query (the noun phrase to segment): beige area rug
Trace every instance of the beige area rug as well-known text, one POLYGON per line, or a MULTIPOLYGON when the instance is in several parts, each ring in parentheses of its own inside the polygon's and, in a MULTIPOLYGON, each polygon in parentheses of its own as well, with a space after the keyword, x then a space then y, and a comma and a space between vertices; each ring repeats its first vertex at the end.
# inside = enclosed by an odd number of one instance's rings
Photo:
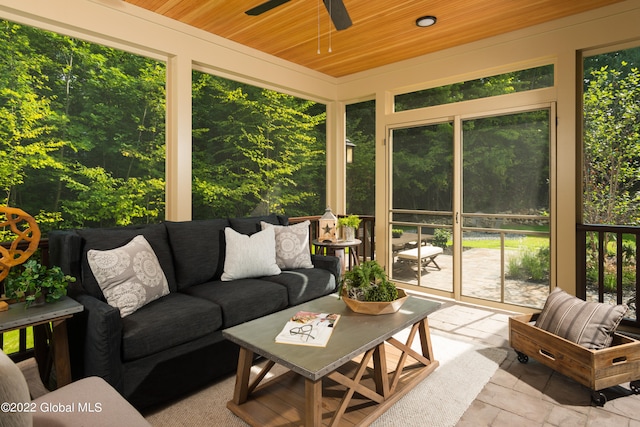
MULTIPOLYGON (((469 342, 461 341, 449 334, 431 331, 432 345, 435 358, 441 364, 435 371, 388 410, 371 425, 377 427, 395 426, 436 427, 455 426, 463 414, 495 372, 507 353, 505 349, 485 347, 469 342)), ((245 427, 248 426, 225 407, 232 396, 235 378, 229 377, 151 414, 147 414, 146 418, 154 427, 195 426, 245 427)), ((283 368, 276 366, 279 370, 271 370, 276 375, 283 372, 283 368)))

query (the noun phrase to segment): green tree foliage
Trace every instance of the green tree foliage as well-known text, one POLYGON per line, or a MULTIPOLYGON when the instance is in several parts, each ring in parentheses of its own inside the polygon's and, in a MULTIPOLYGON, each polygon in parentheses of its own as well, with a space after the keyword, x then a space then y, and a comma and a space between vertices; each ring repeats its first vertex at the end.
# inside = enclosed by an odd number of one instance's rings
POLYGON ((69 143, 59 139, 55 133, 60 117, 52 108, 50 98, 41 94, 47 83, 47 76, 42 75, 42 70, 48 59, 31 47, 29 36, 22 31, 21 27, 5 21, 0 21, 0 42, 4 48, 0 50, 0 172, 3 194, 0 200, 1 204, 17 205, 22 202, 21 188, 34 171, 45 169, 61 170, 65 167, 52 155, 69 143))
POLYGON ((193 161, 194 191, 193 218, 256 215, 270 213, 285 213, 290 216, 317 214, 324 209, 325 169, 325 136, 320 130, 326 119, 325 109, 312 102, 281 93, 238 83, 207 74, 194 72, 193 111, 193 161))
POLYGON ((621 60, 619 70, 606 65, 591 71, 584 95, 584 138, 583 187, 584 191, 583 206, 583 219, 585 223, 638 225, 640 218, 639 209, 640 203, 640 73, 637 67, 630 67, 627 62, 621 60))
MULTIPOLYGON (((164 219, 165 165, 166 64, 148 58, 1 20, 0 35, 3 47, 0 57, 0 172, 4 178, 2 203, 17 206, 37 217, 44 232, 53 228, 122 225, 160 221, 164 219)), ((287 95, 195 72, 193 97, 194 137, 194 211, 197 217, 238 216, 276 212, 291 216, 315 214, 323 211, 325 190, 325 109, 322 105, 287 95)))
POLYGON ((553 86, 554 65, 547 65, 534 68, 476 79, 399 95, 395 99, 395 111, 401 111, 424 107, 441 105, 507 94, 553 86))
POLYGON ((6 196, 2 203, 17 206, 36 216, 44 231, 53 228, 99 225, 120 225, 161 220, 164 216, 164 179, 165 65, 159 62, 113 49, 2 21, 1 33, 3 48, 0 59, 0 166, 6 196))

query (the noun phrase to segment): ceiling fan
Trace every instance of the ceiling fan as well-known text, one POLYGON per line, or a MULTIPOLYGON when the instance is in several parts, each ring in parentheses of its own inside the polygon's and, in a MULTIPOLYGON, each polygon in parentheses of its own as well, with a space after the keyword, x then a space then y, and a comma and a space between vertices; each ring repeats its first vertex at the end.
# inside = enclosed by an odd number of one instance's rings
MULTIPOLYGON (((335 26, 336 30, 343 30, 351 26, 352 22, 342 0, 322 0, 335 26)), ((245 11, 246 15, 256 16, 260 15, 285 3, 289 2, 291 0, 267 0, 267 1, 249 10, 245 11)))

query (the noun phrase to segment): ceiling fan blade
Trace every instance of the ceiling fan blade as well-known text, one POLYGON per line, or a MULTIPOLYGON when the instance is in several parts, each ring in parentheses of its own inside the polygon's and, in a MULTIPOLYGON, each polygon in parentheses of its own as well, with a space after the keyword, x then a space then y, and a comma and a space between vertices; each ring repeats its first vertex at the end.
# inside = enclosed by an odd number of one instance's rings
POLYGON ((337 30, 343 30, 349 28, 352 24, 350 17, 342 0, 323 0, 324 4, 328 11, 336 29, 337 30))
POLYGON ((253 8, 246 11, 245 12, 247 15, 256 16, 264 13, 272 9, 290 1, 291 0, 269 0, 253 8))

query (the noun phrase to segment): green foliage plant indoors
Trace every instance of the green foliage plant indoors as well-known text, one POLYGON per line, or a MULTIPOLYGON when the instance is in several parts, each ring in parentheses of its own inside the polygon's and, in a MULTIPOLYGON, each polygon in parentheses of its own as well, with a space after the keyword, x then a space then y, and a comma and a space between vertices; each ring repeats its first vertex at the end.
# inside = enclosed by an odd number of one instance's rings
POLYGON ((338 218, 338 225, 342 230, 342 235, 346 241, 353 241, 355 237, 355 230, 360 226, 361 220, 358 215, 352 214, 351 215, 343 217, 338 218))
POLYGON ((5 281, 5 286, 6 296, 11 299, 21 300, 24 299, 26 308, 30 306, 39 298, 44 297, 45 302, 50 303, 55 302, 67 294, 67 287, 70 282, 75 282, 75 278, 64 274, 60 268, 56 266, 49 268, 40 264, 35 260, 30 260, 23 264, 23 270, 20 272, 14 269, 10 272, 5 281))
POLYGON ((398 297, 398 291, 394 283, 389 280, 383 268, 375 260, 370 260, 355 266, 349 271, 345 272, 338 294, 342 296, 343 288, 349 298, 361 301, 374 302, 387 302, 396 300, 398 297))
POLYGON ((352 214, 351 215, 344 217, 340 217, 338 220, 338 225, 341 227, 351 227, 355 229, 356 229, 360 226, 361 220, 358 215, 352 214))

